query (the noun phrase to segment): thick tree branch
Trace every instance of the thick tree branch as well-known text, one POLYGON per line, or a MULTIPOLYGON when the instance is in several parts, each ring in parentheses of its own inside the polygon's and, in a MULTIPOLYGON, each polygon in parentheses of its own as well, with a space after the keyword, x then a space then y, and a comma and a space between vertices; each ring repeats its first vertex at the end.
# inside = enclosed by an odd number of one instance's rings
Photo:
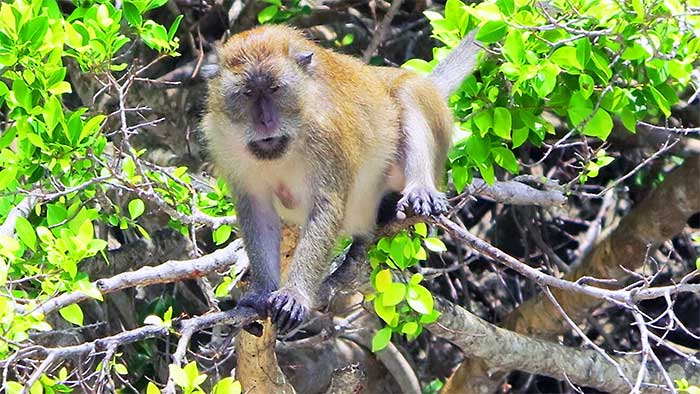
MULTIPOLYGON (((603 357, 598 351, 590 349, 575 349, 544 340, 533 338, 497 327, 473 315, 466 310, 441 298, 436 298, 436 307, 442 314, 437 322, 427 327, 431 332, 455 344, 466 354, 483 360, 490 369, 510 369, 545 375, 563 381, 568 379, 576 384, 614 393, 628 393, 630 388, 628 383, 620 375, 617 368, 603 357)), ((646 382, 642 387, 644 393, 666 393, 665 382, 662 373, 651 365, 647 365, 648 371, 646 382)), ((697 382, 700 378, 700 368, 691 364, 673 364, 667 367, 673 379, 686 379, 697 382)), ((629 357, 613 357, 626 376, 635 376, 642 364, 636 357, 629 357)), ((473 392, 468 381, 461 386, 453 388, 455 393, 473 392)))

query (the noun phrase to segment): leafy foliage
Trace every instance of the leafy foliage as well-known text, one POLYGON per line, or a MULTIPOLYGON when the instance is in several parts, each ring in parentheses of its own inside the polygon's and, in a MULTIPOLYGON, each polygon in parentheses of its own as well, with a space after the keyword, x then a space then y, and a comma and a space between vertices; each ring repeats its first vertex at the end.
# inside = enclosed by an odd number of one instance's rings
POLYGON ((258 15, 258 22, 261 24, 269 23, 274 24, 282 23, 287 21, 294 17, 310 13, 311 9, 308 5, 301 5, 301 0, 291 0, 283 2, 282 0, 263 0, 270 5, 260 11, 258 15))
MULTIPOLYGON (((16 345, 29 339, 29 331, 47 331, 52 328, 35 310, 45 299, 60 293, 79 291, 101 301, 102 296, 79 266, 87 258, 99 256, 104 260, 107 241, 95 237, 95 224, 103 223, 124 229, 133 227, 147 237, 147 231, 137 223, 147 209, 143 198, 134 198, 127 205, 125 214, 105 196, 108 185, 101 182, 111 179, 133 186, 149 180, 159 198, 171 204, 175 213, 191 214, 193 208, 207 214, 232 214, 233 208, 225 197, 226 186, 221 182, 209 192, 196 192, 184 167, 169 173, 155 167, 144 169, 135 161, 143 152, 128 150, 116 158, 106 150, 108 142, 102 130, 108 118, 106 114, 90 113, 87 108, 69 108, 65 96, 74 90, 66 78, 66 61, 73 60, 82 70, 115 81, 127 67, 127 63, 115 63, 113 59, 124 51, 128 43, 137 37, 163 57, 177 56, 178 40, 176 34, 182 15, 167 28, 145 17, 146 13, 165 4, 165 0, 125 1, 120 11, 109 1, 81 1, 68 16, 63 14, 55 0, 27 2, 20 0, 0 4, 0 102, 8 120, 0 138, 0 223, 5 222, 13 208, 34 198, 39 199, 28 216, 17 216, 15 228, 16 237, 0 236, 0 329, 4 338, 0 342, 0 359, 5 359, 16 349, 16 345), (114 159, 121 163, 115 173, 114 159)), ((71 392, 62 382, 68 379, 64 367, 53 378, 43 374, 30 392, 71 392)), ((72 304, 59 310, 61 318, 78 327, 83 324, 83 312, 78 304, 72 304)), ((221 226, 214 236, 217 242, 225 242, 232 229, 221 226)), ((10 380, 5 387, 8 392, 22 392, 22 386, 10 380)), ((125 365, 114 362, 111 368, 118 374, 128 373, 125 365)), ((233 383, 221 380, 221 391, 235 392, 233 383)), ((164 321, 152 315, 163 324, 171 324, 172 310, 168 310, 164 321)), ((198 381, 188 379, 190 392, 197 392, 198 381)), ((174 218, 172 225, 187 234, 187 228, 174 218)))
MULTIPOLYGON (((697 0, 656 2, 637 0, 629 2, 604 0, 553 1, 546 7, 533 2, 518 0, 496 0, 468 6, 458 0, 447 0, 444 16, 428 10, 425 14, 431 21, 434 37, 446 45, 435 50, 435 59, 441 59, 468 32, 478 28, 476 39, 488 46, 493 56, 485 56, 476 73, 464 81, 458 94, 450 100, 463 134, 450 154, 450 170, 456 189, 461 192, 476 171, 490 184, 496 179, 496 166, 516 175, 519 165, 513 150, 528 142, 540 147, 548 135, 556 135, 556 129, 546 114, 554 114, 566 120, 571 133, 607 140, 617 119, 629 132, 635 133, 637 121, 660 120, 670 115, 670 110, 689 82, 700 52, 700 39, 693 33, 700 25, 700 16, 681 17, 687 10, 700 4, 697 0)), ((427 62, 415 58, 404 65, 420 72, 428 72, 437 61, 427 62)), ((588 165, 592 158, 583 158, 581 183, 596 175, 595 165, 588 165)))
POLYGON ((406 335, 410 339, 415 339, 422 331, 423 325, 434 322, 439 316, 439 312, 434 309, 434 301, 433 296, 429 290, 420 284, 424 278, 420 273, 413 273, 407 281, 400 275, 398 281, 394 281, 392 270, 397 270, 402 274, 412 267, 416 267, 420 262, 427 259, 426 248, 434 252, 440 252, 447 249, 440 239, 428 236, 426 226, 423 222, 415 225, 412 232, 402 231, 391 238, 382 238, 368 253, 373 270, 370 279, 376 294, 368 296, 366 301, 373 301, 374 310, 387 326, 380 330, 375 335, 372 342, 372 351, 379 351, 388 345, 392 333, 398 333, 406 335))

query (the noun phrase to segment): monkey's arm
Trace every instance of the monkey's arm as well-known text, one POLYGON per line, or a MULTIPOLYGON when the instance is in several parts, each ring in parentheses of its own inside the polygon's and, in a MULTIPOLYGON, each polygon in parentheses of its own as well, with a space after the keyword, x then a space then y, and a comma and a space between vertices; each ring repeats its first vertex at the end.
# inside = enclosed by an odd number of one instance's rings
POLYGON ((303 227, 303 231, 290 267, 287 281, 283 288, 274 294, 270 301, 270 314, 280 332, 286 332, 295 328, 305 320, 311 308, 314 304, 319 287, 328 274, 330 265, 330 253, 334 245, 343 221, 347 190, 347 183, 338 178, 337 174, 330 174, 314 181, 318 186, 313 197, 313 204, 306 223, 303 227))
POLYGON ((280 276, 279 270, 280 228, 280 219, 269 199, 259 196, 255 196, 245 192, 237 192, 237 207, 238 219, 243 233, 244 243, 250 262, 251 285, 241 299, 238 305, 251 307, 257 310, 263 316, 267 314, 267 301, 271 293, 279 288, 280 276))

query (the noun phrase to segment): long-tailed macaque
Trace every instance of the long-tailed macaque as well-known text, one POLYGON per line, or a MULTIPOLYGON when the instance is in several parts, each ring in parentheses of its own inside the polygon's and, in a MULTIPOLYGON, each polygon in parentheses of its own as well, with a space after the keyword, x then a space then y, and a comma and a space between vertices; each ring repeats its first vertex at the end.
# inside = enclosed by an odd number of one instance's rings
POLYGON ((270 316, 279 332, 287 332, 302 323, 314 305, 315 296, 330 267, 330 253, 339 234, 367 238, 373 232, 380 202, 386 193, 401 192, 401 197, 396 206, 396 215, 402 217, 409 213, 426 216, 440 214, 448 208, 446 196, 436 188, 444 177, 443 168, 453 129, 453 119, 445 101, 475 66, 478 49, 472 35, 464 40, 426 78, 404 69, 369 66, 354 58, 327 50, 304 38, 301 32, 285 26, 264 26, 232 36, 219 50, 219 65, 211 80, 203 127, 215 164, 229 182, 237 200, 237 213, 251 267, 251 285, 238 304, 256 309, 264 316, 270 316), (302 232, 285 284, 280 288, 279 252, 281 220, 301 225, 302 232))

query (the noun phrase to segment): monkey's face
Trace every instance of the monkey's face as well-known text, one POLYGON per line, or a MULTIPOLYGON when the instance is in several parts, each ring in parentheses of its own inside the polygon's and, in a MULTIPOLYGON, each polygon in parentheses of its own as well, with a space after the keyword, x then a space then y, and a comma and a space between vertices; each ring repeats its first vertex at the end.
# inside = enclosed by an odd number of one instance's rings
POLYGON ((262 160, 272 160, 282 157, 296 138, 302 123, 302 100, 299 87, 307 76, 305 67, 310 63, 312 53, 308 51, 292 51, 288 45, 280 45, 278 40, 265 40, 248 34, 237 40, 235 35, 223 49, 221 62, 220 85, 223 109, 233 124, 232 133, 243 134, 234 137, 242 138, 248 151, 255 157, 262 160))

